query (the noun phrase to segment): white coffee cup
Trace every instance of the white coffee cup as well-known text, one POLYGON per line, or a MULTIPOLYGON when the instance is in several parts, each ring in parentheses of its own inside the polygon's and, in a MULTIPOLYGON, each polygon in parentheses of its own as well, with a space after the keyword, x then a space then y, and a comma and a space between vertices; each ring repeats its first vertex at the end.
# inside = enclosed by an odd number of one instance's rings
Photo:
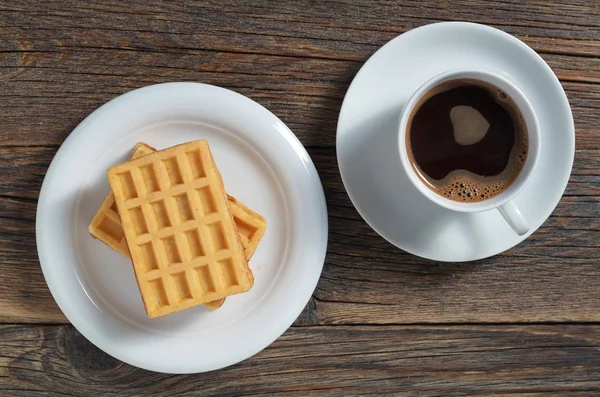
POLYGON ((533 108, 526 96, 511 82, 498 74, 476 70, 459 69, 450 71, 437 75, 418 88, 405 105, 401 112, 399 124, 399 149, 402 165, 410 180, 421 193, 435 204, 453 211, 462 212, 479 212, 497 209, 508 223, 518 235, 525 235, 530 229, 526 217, 520 212, 514 200, 527 183, 531 176, 539 157, 540 143, 540 134, 539 125, 533 108), (416 173, 409 159, 406 136, 408 129, 411 115, 415 107, 425 94, 442 83, 457 79, 474 79, 493 85, 504 91, 518 107, 526 124, 528 136, 528 154, 523 168, 517 177, 503 192, 486 200, 474 202, 456 202, 438 194, 429 188, 416 173))

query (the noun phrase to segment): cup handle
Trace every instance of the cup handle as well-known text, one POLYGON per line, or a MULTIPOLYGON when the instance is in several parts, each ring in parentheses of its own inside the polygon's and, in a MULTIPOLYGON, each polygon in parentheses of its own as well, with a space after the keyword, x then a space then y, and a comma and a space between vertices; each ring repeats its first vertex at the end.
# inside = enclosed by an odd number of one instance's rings
POLYGON ((514 202, 515 201, 509 201, 503 205, 498 208, 499 212, 515 232, 520 236, 526 234, 530 229, 528 223, 514 202))

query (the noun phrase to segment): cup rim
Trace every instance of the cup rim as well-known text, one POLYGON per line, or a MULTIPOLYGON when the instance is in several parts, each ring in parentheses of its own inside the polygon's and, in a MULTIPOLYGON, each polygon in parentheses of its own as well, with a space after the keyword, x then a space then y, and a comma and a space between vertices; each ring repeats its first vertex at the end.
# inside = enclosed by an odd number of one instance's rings
POLYGON ((538 160, 540 148, 540 133, 539 124, 533 107, 526 96, 514 83, 497 73, 474 69, 454 69, 437 75, 428 80, 417 89, 409 98, 400 113, 398 128, 398 148, 403 168, 412 184, 426 197, 437 205, 459 212, 479 212, 497 208, 514 199, 522 190, 532 175, 534 167, 538 160), (496 196, 486 200, 477 202, 458 202, 439 195, 425 185, 413 169, 408 157, 408 149, 406 145, 406 136, 409 119, 416 105, 429 90, 444 82, 462 78, 475 79, 495 85, 506 91, 517 105, 526 122, 529 139, 528 155, 524 167, 516 178, 505 191, 496 196))

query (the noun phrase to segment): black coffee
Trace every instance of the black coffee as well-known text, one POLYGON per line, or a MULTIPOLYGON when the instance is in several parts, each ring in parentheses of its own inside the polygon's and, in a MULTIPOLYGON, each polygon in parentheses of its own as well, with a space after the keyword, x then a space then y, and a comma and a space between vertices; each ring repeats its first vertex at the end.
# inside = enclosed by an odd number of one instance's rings
POLYGON ((443 83, 429 91, 415 107, 408 123, 409 130, 406 135, 406 144, 411 164, 419 176, 434 192, 453 200, 463 202, 474 202, 489 199, 503 192, 517 177, 522 170, 526 160, 528 151, 528 136, 525 120, 514 102, 506 93, 494 86, 475 79, 460 79, 443 83))

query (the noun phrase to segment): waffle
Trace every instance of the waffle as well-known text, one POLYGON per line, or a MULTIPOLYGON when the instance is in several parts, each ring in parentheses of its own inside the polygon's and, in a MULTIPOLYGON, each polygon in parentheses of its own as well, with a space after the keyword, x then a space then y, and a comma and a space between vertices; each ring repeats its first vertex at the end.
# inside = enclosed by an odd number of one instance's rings
MULTIPOLYGON (((88 231, 92 237, 100 240, 114 250, 129 258, 130 257, 129 250, 123 231, 120 218, 112 191, 110 191, 103 201, 100 207, 96 213, 89 226, 88 231)), ((143 143, 138 143, 134 148, 129 159, 131 160, 156 151, 157 150, 143 143)))
MULTIPOLYGON (((114 250, 129 258, 129 249, 122 229, 120 217, 117 210, 112 190, 106 197, 89 225, 88 232, 95 238, 101 241, 114 250)), ((265 219, 259 214, 251 210, 232 196, 228 195, 229 204, 245 254, 248 260, 252 257, 256 249, 266 230, 267 223, 265 219)), ((130 156, 130 160, 155 152, 157 150, 145 143, 139 142, 134 148, 130 156)), ((223 304, 224 298, 216 301, 206 303, 205 306, 213 311, 218 308, 223 304)))
MULTIPOLYGON (((246 258, 250 260, 254 253, 266 230, 267 224, 266 219, 259 214, 250 209, 230 195, 227 195, 229 205, 234 221, 246 258)), ((223 303, 225 299, 221 299, 216 301, 205 303, 206 307, 212 310, 218 309, 223 303)))
MULTIPOLYGON (((95 238, 101 241, 114 250, 129 258, 129 249, 122 229, 120 217, 117 210, 112 190, 106 197, 89 225, 88 232, 95 238)), ((248 260, 252 257, 256 249, 266 230, 266 220, 259 214, 251 210, 232 196, 228 195, 230 209, 233 216, 244 251, 248 260)), ((155 152, 156 149, 144 143, 140 142, 135 147, 130 156, 130 160, 155 152)))
POLYGON ((265 218, 250 209, 233 197, 229 195, 227 195, 231 213, 233 217, 242 246, 247 259, 250 260, 254 253, 266 230, 267 222, 265 218))
POLYGON ((207 142, 201 139, 140 157, 109 169, 108 178, 114 195, 125 236, 130 252, 138 285, 148 316, 152 318, 161 316, 193 306, 221 299, 227 296, 248 291, 252 286, 254 280, 232 217, 221 179, 207 142))

